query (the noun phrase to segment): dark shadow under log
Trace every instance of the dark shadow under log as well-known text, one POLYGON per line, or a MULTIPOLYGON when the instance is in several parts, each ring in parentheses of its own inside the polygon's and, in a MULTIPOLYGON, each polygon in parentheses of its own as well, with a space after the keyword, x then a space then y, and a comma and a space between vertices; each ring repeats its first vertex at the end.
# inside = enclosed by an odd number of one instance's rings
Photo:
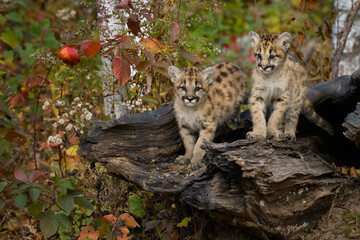
MULTIPOLYGON (((189 172, 188 168, 174 163, 174 159, 183 151, 182 143, 172 109, 172 103, 167 104, 152 112, 125 116, 119 119, 94 123, 82 139, 78 152, 81 156, 92 162, 102 162, 110 172, 136 184, 146 190, 156 193, 167 193, 178 196, 179 200, 195 208, 211 214, 216 219, 221 219, 223 225, 227 226, 237 238, 228 236, 223 239, 244 239, 243 231, 252 239, 279 239, 290 238, 296 232, 317 221, 332 208, 334 200, 341 186, 359 186, 355 180, 341 176, 328 162, 338 161, 345 152, 349 159, 360 159, 360 153, 353 142, 343 136, 343 124, 345 116, 355 110, 356 103, 360 100, 360 70, 350 76, 342 76, 327 82, 315 85, 309 87, 308 96, 318 113, 332 124, 336 133, 335 137, 330 137, 324 132, 301 118, 298 129, 298 141, 294 143, 289 142, 263 141, 256 142, 243 139, 246 133, 251 127, 251 120, 248 110, 242 113, 239 121, 219 127, 216 134, 215 143, 209 142, 203 144, 207 153, 204 158, 204 166, 196 171, 189 172)), ((210 235, 204 239, 222 239, 220 236, 210 235)))

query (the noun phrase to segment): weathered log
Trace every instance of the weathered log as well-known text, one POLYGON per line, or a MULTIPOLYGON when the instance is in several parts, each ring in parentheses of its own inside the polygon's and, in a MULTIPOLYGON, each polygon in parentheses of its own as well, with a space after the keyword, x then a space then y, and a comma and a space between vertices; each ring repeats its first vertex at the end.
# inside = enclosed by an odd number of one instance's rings
POLYGON ((358 103, 354 112, 350 113, 345 119, 345 123, 344 121, 343 126, 345 129, 344 135, 349 139, 354 142, 360 149, 360 103, 358 103))
MULTIPOLYGON (((155 111, 133 115, 128 115, 119 119, 94 123, 83 137, 78 151, 81 156, 92 162, 101 162, 111 172, 149 191, 157 193, 168 193, 177 195, 180 201, 224 220, 228 227, 234 225, 235 236, 243 236, 240 232, 246 231, 254 238, 265 239, 270 237, 276 239, 288 238, 296 231, 317 220, 331 208, 335 192, 340 186, 354 184, 352 181, 339 175, 327 161, 334 161, 346 151, 348 158, 359 159, 360 154, 356 147, 342 133, 342 124, 347 114, 353 110, 360 97, 360 70, 350 76, 342 76, 327 82, 315 85, 309 87, 308 96, 318 113, 333 125, 336 136, 331 138, 324 132, 300 118, 298 141, 294 143, 285 142, 263 141, 256 142, 243 139, 252 126, 249 111, 242 112, 238 120, 221 127, 217 130, 215 142, 232 142, 230 143, 203 143, 207 153, 204 158, 204 167, 192 172, 185 166, 178 165, 174 161, 177 156, 184 151, 172 109, 172 103, 166 104, 155 111), (331 150, 335 146, 348 146, 342 150, 331 150)), ((215 236, 206 239, 222 239, 215 236)))

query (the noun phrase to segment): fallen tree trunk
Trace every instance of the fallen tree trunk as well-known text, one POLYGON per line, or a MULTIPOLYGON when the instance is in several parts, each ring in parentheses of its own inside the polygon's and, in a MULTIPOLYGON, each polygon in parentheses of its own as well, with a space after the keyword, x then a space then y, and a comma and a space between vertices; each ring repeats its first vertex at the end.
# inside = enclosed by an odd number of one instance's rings
MULTIPOLYGON (((152 112, 125 116, 119 119, 94 123, 82 139, 78 152, 81 156, 92 162, 101 162, 111 172, 126 180, 134 183, 146 190, 156 193, 167 193, 178 196, 179 200, 197 209, 210 213, 214 218, 224 220, 222 224, 231 228, 233 236, 226 236, 222 239, 244 239, 244 231, 253 239, 282 239, 291 237, 294 233, 319 220, 333 205, 333 201, 341 186, 356 185, 353 181, 340 175, 328 162, 343 160, 337 157, 346 154, 351 159, 359 159, 360 153, 355 144, 343 136, 342 124, 346 115, 354 110, 360 96, 360 70, 349 76, 341 76, 330 81, 309 87, 308 95, 316 110, 331 123, 335 131, 335 137, 330 137, 324 132, 300 118, 298 141, 294 143, 270 141, 249 141, 244 139, 246 133, 251 127, 251 119, 248 111, 243 112, 237 122, 219 127, 214 141, 219 143, 205 142, 204 147, 207 153, 204 158, 204 166, 200 169, 190 172, 186 166, 179 165, 174 162, 175 158, 184 151, 173 112, 171 102, 152 112), (343 149, 334 149, 335 146, 348 146, 343 149), (224 141, 232 143, 220 143, 224 141)), ((220 236, 211 235, 205 239, 221 239, 220 236)), ((215 222, 214 228, 220 226, 215 222)))

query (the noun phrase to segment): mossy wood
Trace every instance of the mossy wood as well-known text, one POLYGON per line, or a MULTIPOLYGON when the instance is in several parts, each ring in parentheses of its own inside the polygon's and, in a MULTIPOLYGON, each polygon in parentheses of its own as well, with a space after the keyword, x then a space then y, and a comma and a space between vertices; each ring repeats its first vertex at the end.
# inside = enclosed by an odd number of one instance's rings
POLYGON ((355 112, 356 105, 360 100, 360 70, 349 76, 342 76, 323 83, 309 86, 308 96, 318 113, 332 124, 336 134, 332 138, 325 132, 301 117, 298 125, 297 142, 257 141, 244 140, 246 132, 251 129, 251 119, 248 111, 242 112, 239 119, 218 128, 214 142, 207 142, 203 145, 207 153, 204 158, 204 167, 192 172, 185 166, 180 166, 174 162, 175 158, 184 151, 172 109, 172 103, 166 104, 155 111, 132 115, 128 115, 116 120, 95 122, 86 133, 81 142, 78 153, 91 162, 100 162, 111 172, 151 192, 175 195, 182 202, 211 215, 212 219, 209 224, 217 225, 219 219, 228 233, 204 233, 205 239, 279 239, 292 238, 296 232, 303 229, 309 224, 313 224, 329 211, 343 186, 353 185, 359 187, 353 178, 341 176, 331 165, 331 161, 340 166, 345 157, 350 162, 360 159, 360 152, 355 143, 359 143, 359 104, 355 112), (343 123, 347 130, 343 133, 343 123))

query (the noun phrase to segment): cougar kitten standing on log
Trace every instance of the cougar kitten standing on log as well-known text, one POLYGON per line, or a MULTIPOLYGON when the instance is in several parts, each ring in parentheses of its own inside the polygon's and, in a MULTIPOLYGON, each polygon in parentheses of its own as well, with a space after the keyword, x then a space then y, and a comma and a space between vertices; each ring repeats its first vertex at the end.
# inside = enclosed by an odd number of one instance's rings
POLYGON ((180 156, 175 160, 179 163, 187 164, 190 159, 190 167, 193 168, 199 167, 202 159, 205 153, 200 147, 203 141, 212 141, 218 125, 239 114, 241 105, 240 104, 245 94, 247 79, 245 75, 238 66, 230 63, 221 63, 203 70, 195 67, 186 68, 181 70, 174 66, 169 67, 168 72, 174 85, 174 110, 177 121, 186 152, 185 155, 180 156))
POLYGON ((300 112, 303 112, 308 119, 333 136, 333 130, 330 124, 320 117, 314 110, 306 95, 307 88, 305 85, 308 77, 305 68, 291 56, 287 54, 291 43, 291 35, 287 31, 281 34, 273 33, 267 33, 260 35, 252 31, 249 34, 256 60, 256 65, 253 70, 252 75, 252 87, 250 99, 250 109, 253 121, 253 130, 247 133, 247 139, 256 139, 273 138, 277 139, 284 138, 290 140, 296 140, 295 134, 300 112), (265 113, 268 105, 271 112, 267 125, 265 118, 265 113))

